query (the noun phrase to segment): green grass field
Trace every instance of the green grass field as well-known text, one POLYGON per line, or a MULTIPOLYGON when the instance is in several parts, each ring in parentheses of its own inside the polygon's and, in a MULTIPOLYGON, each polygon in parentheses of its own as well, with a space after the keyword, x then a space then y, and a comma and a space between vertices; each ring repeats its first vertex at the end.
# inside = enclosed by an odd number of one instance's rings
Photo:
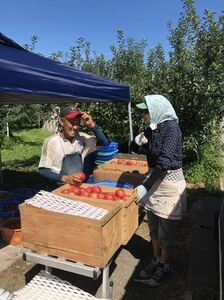
POLYGON ((45 138, 53 134, 50 132, 46 132, 41 129, 31 129, 17 132, 13 132, 13 137, 5 138, 1 151, 2 160, 3 176, 3 185, 17 186, 18 185, 39 186, 45 182, 43 178, 39 175, 38 170, 38 166, 40 158, 42 145, 45 138))
POLYGON ((6 138, 3 145, 2 150, 2 166, 6 169, 28 171, 37 171, 37 168, 40 157, 42 145, 45 138, 53 133, 46 132, 41 129, 32 129, 13 133, 13 137, 8 139, 6 138))

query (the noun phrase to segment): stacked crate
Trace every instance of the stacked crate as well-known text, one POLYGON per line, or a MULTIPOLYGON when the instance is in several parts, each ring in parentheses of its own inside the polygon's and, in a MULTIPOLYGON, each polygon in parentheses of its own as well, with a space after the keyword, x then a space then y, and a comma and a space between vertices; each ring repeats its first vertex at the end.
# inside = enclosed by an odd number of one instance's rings
POLYGON ((96 180, 110 180, 114 182, 123 183, 129 183, 135 187, 141 184, 145 178, 145 175, 148 171, 148 166, 146 161, 144 161, 136 159, 129 159, 115 158, 99 166, 93 172, 93 179, 96 180))

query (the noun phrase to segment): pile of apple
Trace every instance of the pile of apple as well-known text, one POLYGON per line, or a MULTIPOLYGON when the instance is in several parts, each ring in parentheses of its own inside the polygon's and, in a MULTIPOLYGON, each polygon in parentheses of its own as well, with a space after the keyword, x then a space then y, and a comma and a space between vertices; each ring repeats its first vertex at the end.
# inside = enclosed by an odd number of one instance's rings
POLYGON ((92 198, 99 199, 111 200, 113 201, 120 200, 124 201, 128 200, 130 196, 125 194, 125 193, 124 189, 121 188, 117 189, 113 192, 103 192, 101 187, 96 185, 92 186, 91 188, 91 186, 84 188, 83 187, 71 186, 61 191, 62 194, 74 195, 92 198))
POLYGON ((108 163, 112 164, 125 165, 139 167, 147 167, 147 162, 132 160, 120 159, 116 159, 118 160, 113 160, 110 162, 108 163))

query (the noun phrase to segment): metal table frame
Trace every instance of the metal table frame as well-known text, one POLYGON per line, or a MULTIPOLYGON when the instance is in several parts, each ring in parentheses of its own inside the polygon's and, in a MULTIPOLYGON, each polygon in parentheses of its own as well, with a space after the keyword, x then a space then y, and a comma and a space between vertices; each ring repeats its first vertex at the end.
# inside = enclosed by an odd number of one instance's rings
MULTIPOLYGON (((29 250, 23 253, 23 259, 26 261, 31 261, 45 266, 45 271, 51 274, 52 268, 54 268, 70 272, 88 277, 93 278, 95 281, 101 273, 101 270, 99 267, 93 267, 89 266, 76 262, 69 261, 62 258, 54 257, 47 254, 34 252, 29 250)), ((111 261, 102 269, 103 273, 102 277, 102 297, 106 299, 112 299, 112 292, 113 282, 110 282, 109 277, 109 269, 111 261)))

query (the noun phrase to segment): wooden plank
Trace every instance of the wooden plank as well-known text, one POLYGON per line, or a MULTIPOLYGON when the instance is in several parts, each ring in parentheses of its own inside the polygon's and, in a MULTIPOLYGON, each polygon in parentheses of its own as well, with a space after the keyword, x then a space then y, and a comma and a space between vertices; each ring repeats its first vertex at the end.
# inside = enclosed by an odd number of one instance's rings
POLYGON ((122 216, 122 245, 126 245, 134 234, 138 227, 138 206, 133 200, 128 207, 124 207, 122 211, 123 215, 122 216))
POLYGON ((121 244, 121 229, 120 231, 121 225, 121 216, 122 212, 121 210, 103 227, 102 236, 103 250, 102 248, 103 261, 108 263, 109 261, 118 249, 120 248, 121 244))
POLYGON ((17 259, 21 258, 24 251, 24 248, 21 246, 8 245, 0 249, 0 273, 7 269, 10 266, 17 261, 17 259))
POLYGON ((39 253, 45 253, 54 256, 67 259, 74 262, 83 263, 90 266, 94 266, 102 268, 107 264, 104 264, 101 256, 95 256, 90 253, 89 254, 79 253, 70 252, 59 249, 55 249, 53 248, 26 242, 24 242, 23 245, 26 248, 35 251, 39 253))

